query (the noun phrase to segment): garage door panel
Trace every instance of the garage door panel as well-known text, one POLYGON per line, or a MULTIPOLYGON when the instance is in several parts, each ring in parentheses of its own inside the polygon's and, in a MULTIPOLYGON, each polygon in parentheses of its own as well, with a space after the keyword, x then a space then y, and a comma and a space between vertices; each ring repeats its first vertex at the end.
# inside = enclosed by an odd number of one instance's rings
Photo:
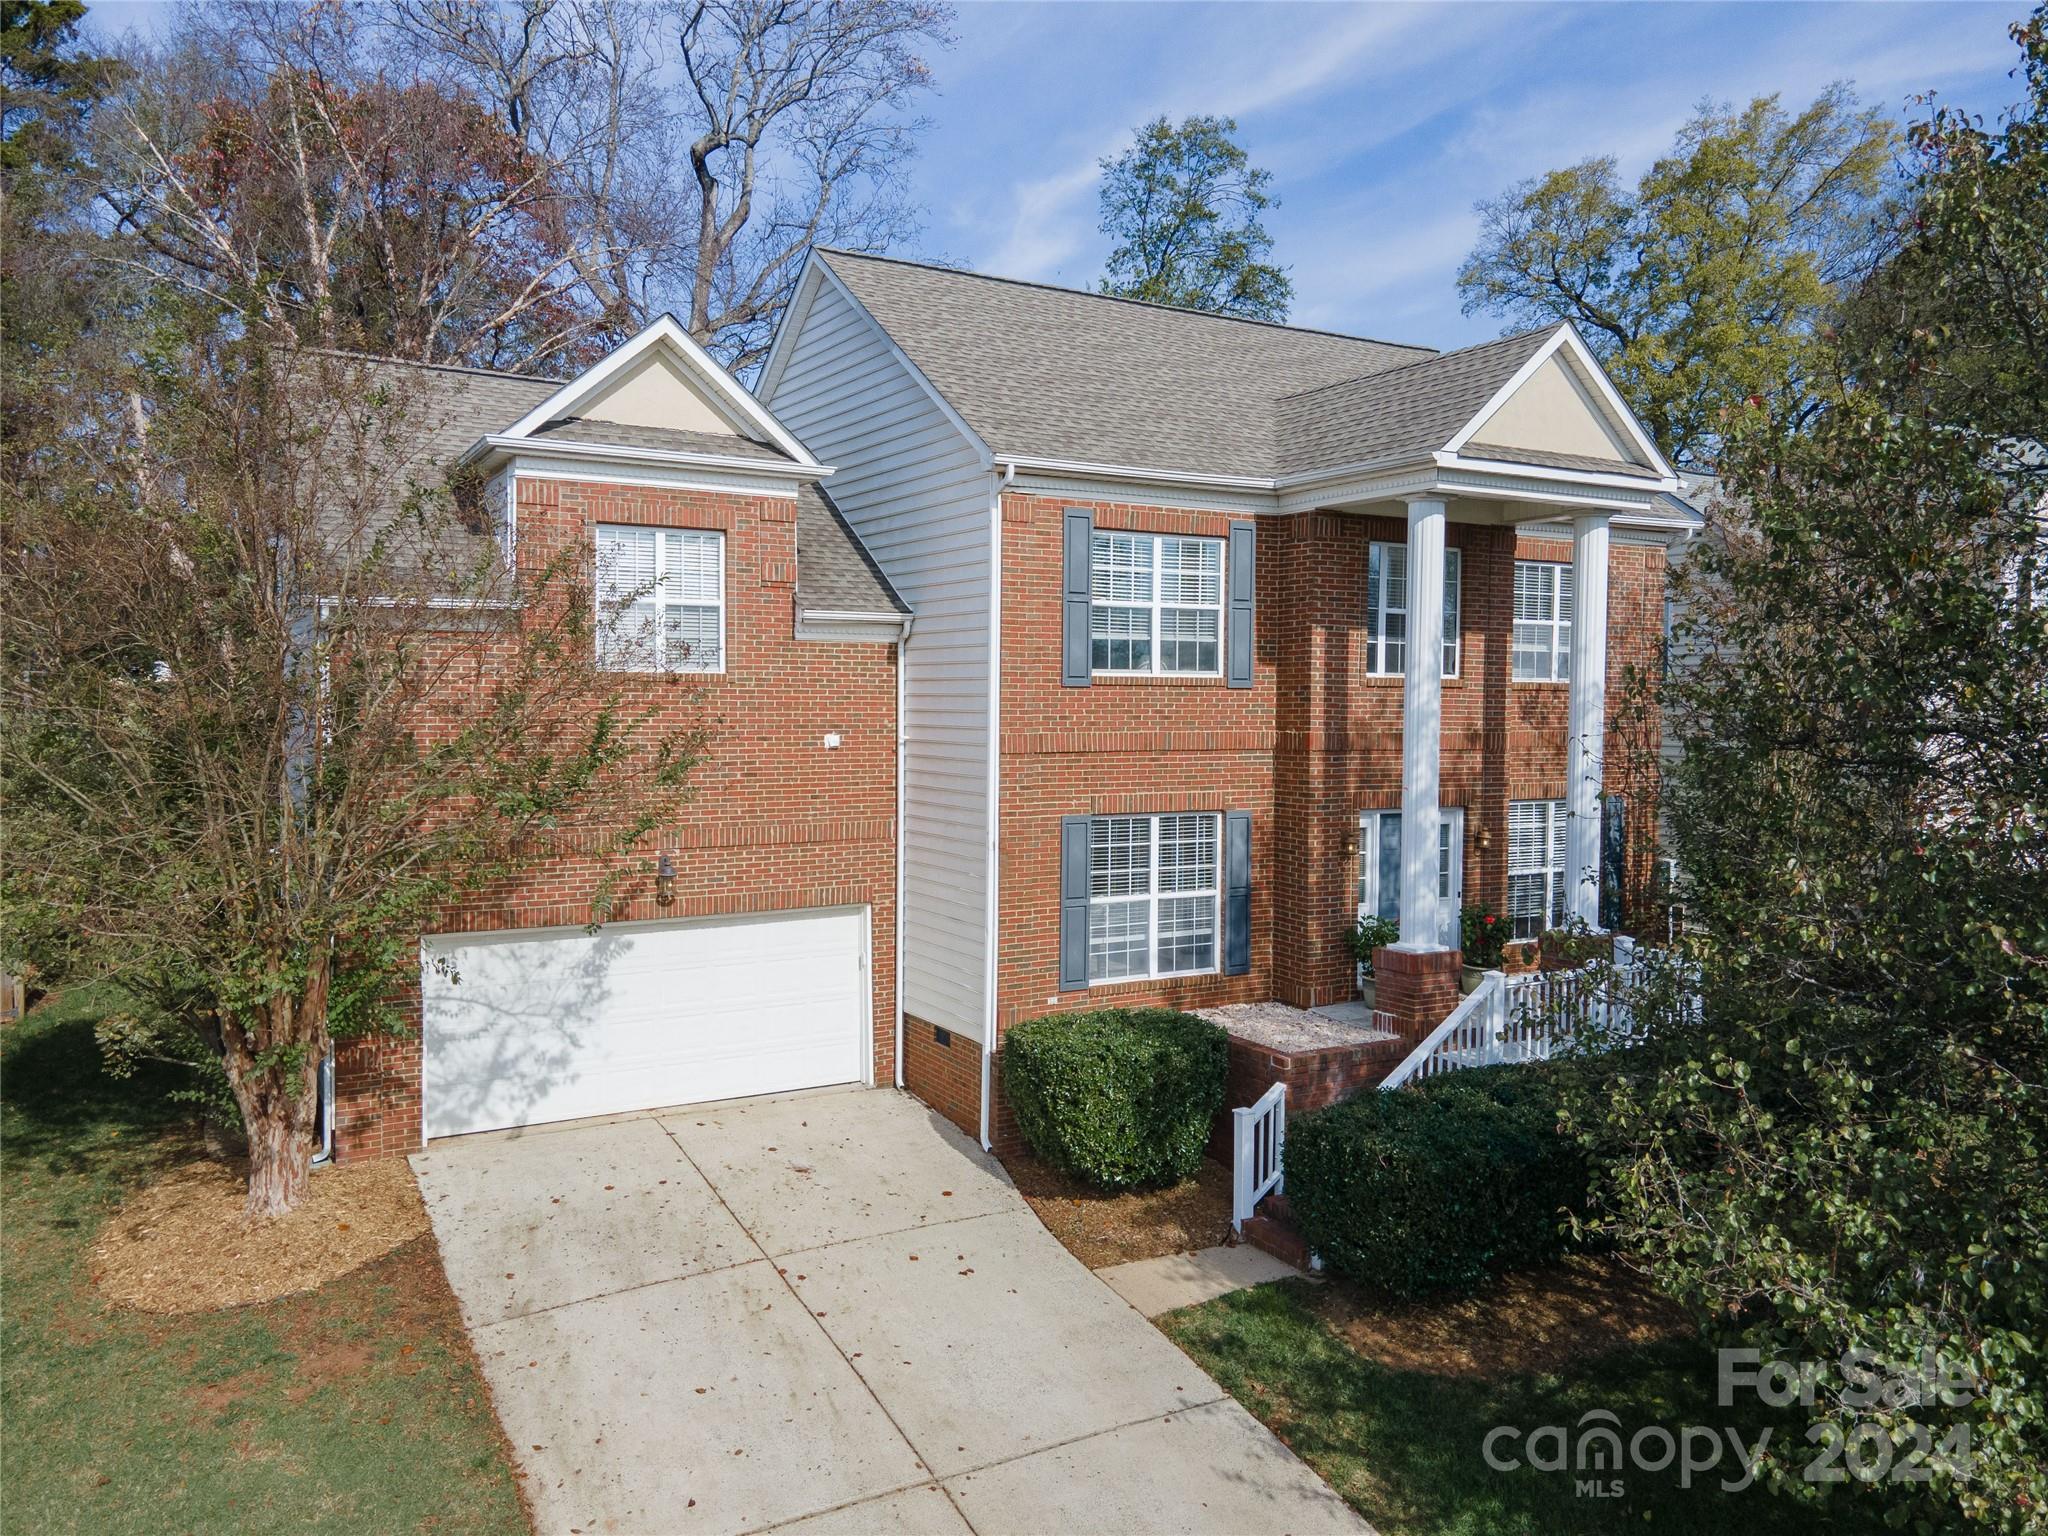
POLYGON ((423 1004, 427 1135, 440 1135, 859 1081, 868 1047, 864 920, 860 912, 836 912, 710 924, 618 926, 601 930, 442 936, 424 941, 423 1004))

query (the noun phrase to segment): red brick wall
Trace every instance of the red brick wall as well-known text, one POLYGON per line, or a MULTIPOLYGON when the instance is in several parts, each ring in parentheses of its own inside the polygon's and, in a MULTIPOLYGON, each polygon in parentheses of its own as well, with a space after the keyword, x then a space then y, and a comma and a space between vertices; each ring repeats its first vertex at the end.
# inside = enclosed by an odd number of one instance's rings
MULTIPOLYGON (((1011 493, 1003 497, 1003 633, 998 991, 999 1030, 1044 1013, 1103 1003, 1200 1007, 1274 996, 1306 1007, 1353 996, 1353 963, 1342 935, 1355 914, 1357 818, 1361 810, 1399 807, 1403 680, 1369 676, 1364 623, 1369 542, 1406 540, 1404 520, 1324 513, 1258 520, 1256 659, 1253 688, 1231 690, 1220 680, 1097 679, 1087 690, 1060 687, 1062 509, 1076 500, 1011 493), (1057 962, 1059 818, 1068 814, 1249 809, 1254 819, 1251 973, 1114 984, 1072 994, 1059 991, 1057 962)), ((1518 537, 1515 528, 1452 521, 1446 543, 1462 551, 1461 668, 1443 687, 1442 803, 1466 809, 1465 899, 1505 907, 1507 800, 1564 796, 1567 687, 1509 681, 1514 558, 1570 558, 1570 545, 1518 537)), ((1664 550, 1615 544, 1610 565, 1610 716, 1623 711, 1627 662, 1654 660, 1661 637, 1664 550)), ((1093 503, 1096 527, 1223 536, 1233 516, 1171 507, 1093 503)), ((994 1135, 999 1151, 1017 1148, 1013 1119, 1001 1108, 999 1061, 994 1135)), ((1636 815, 1629 831, 1639 873, 1650 867, 1647 821, 1636 815)))
POLYGON ((979 1042, 953 1032, 945 1045, 939 1043, 934 1025, 907 1014, 904 1020, 904 1061, 905 1087, 971 1137, 979 1139, 981 1048, 979 1042))
MULTIPOLYGON (((895 956, 896 648, 891 645, 797 641, 794 637, 795 505, 788 499, 522 478, 517 485, 521 568, 535 571, 566 548, 586 548, 598 522, 720 528, 726 532, 727 665, 722 675, 648 676, 631 684, 669 725, 701 721, 708 733, 706 758, 692 774, 693 798, 676 821, 644 842, 614 908, 614 920, 699 917, 820 906, 865 905, 871 909, 874 1078, 879 1084, 894 1081, 895 956), (658 852, 670 853, 676 873, 675 901, 664 908, 653 901, 652 863, 658 852), (838 732, 841 747, 825 750, 825 733, 838 732)), ((417 1034, 352 1043, 337 1055, 337 1148, 347 1160, 418 1147, 421 1125, 419 1038, 417 1034)), ((581 925, 593 920, 592 897, 608 866, 588 840, 564 839, 546 860, 445 915, 441 932, 581 925)))

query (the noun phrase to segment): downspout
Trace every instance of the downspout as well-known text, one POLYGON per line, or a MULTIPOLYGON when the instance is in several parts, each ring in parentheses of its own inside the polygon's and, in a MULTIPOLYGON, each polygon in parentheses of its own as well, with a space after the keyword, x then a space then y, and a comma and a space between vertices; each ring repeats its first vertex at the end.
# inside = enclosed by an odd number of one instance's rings
POLYGON ((1002 554, 1001 522, 1003 493, 1014 481, 1017 467, 1014 459, 1004 464, 1003 473, 993 481, 990 509, 990 664, 988 729, 987 862, 985 931, 985 1001, 980 1102, 980 1139, 983 1149, 992 1151, 991 1122, 992 1079, 998 1015, 997 980, 1000 836, 1000 731, 1002 554))
POLYGON ((904 995, 905 944, 904 940, 906 776, 905 759, 907 742, 906 691, 907 645, 914 620, 906 615, 897 645, 896 734, 896 817, 897 821, 895 903, 893 922, 895 992, 894 1085, 899 1091, 906 1086, 904 1059, 905 1024, 904 995))

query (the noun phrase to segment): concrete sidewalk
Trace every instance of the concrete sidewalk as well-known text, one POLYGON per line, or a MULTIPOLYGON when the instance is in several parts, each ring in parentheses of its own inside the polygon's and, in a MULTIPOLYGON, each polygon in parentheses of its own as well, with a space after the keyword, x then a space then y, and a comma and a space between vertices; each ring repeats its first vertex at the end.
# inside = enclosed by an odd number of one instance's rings
POLYGON ((1301 1270, 1247 1243, 1236 1246, 1220 1246, 1106 1267, 1095 1271, 1097 1277, 1148 1318, 1260 1284, 1302 1276, 1301 1270))
POLYGON ((1369 1529, 1294 1455, 1043 1229, 994 1161, 914 1100, 889 1090, 853 1089, 439 1142, 413 1160, 447 1267, 544 1532, 810 1533, 1361 1532, 1369 1529))

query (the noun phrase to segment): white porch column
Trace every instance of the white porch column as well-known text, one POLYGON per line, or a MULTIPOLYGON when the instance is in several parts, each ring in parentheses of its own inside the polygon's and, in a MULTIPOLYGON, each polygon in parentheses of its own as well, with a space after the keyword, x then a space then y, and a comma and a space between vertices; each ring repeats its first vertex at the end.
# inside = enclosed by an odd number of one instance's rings
POLYGON ((1609 567, 1609 517, 1605 514, 1583 514, 1574 519, 1573 554, 1574 599, 1570 640, 1569 710, 1567 780, 1567 912, 1598 928, 1601 849, 1601 792, 1604 755, 1605 693, 1609 567))
POLYGON ((1441 722, 1441 682, 1446 504, 1441 498, 1408 499, 1407 575, 1408 621, 1404 693, 1399 949, 1410 951, 1442 950, 1438 889, 1439 801, 1441 722))

